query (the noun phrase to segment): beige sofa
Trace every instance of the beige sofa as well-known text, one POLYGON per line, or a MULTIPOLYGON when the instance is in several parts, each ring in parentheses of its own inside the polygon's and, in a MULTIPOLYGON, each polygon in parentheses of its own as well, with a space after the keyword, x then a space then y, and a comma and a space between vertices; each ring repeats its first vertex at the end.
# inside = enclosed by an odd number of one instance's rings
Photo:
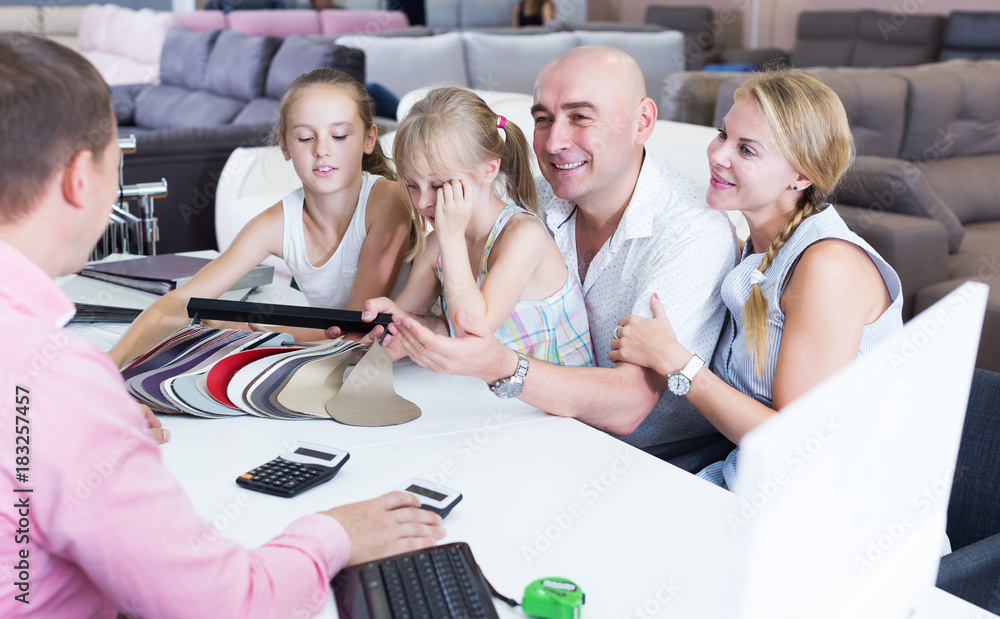
POLYGON ((76 48, 79 27, 85 7, 81 6, 54 6, 15 5, 11 6, 0 6, 0 31, 18 31, 27 33, 43 35, 69 47, 76 48))

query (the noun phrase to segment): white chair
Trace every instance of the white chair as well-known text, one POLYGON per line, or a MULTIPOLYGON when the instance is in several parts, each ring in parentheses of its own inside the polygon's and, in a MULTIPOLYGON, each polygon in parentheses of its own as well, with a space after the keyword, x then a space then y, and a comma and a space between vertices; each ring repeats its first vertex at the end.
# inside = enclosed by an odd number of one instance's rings
MULTIPOLYGON (((301 186, 301 182, 295 173, 291 162, 285 160, 277 146, 265 147, 243 147, 235 149, 223 168, 216 193, 215 212, 216 240, 220 252, 225 251, 232 243, 239 231, 254 217, 279 201, 290 192, 301 186)), ((273 256, 263 262, 275 267, 275 281, 288 285, 291 279, 291 274, 283 260, 273 256)))

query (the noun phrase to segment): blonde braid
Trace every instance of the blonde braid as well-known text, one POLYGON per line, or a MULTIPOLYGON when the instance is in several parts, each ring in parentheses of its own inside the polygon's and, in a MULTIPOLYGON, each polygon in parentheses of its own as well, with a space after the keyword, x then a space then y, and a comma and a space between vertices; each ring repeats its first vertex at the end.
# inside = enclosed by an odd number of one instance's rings
MULTIPOLYGON (((767 322, 768 304, 759 283, 752 283, 750 294, 743 307, 742 316, 744 325, 747 350, 753 351, 755 366, 758 377, 762 376, 767 349, 767 322)), ((797 228, 804 220, 821 211, 812 201, 803 200, 802 204, 796 210, 779 235, 772 240, 758 268, 762 274, 766 272, 779 252, 792 236, 797 228)))

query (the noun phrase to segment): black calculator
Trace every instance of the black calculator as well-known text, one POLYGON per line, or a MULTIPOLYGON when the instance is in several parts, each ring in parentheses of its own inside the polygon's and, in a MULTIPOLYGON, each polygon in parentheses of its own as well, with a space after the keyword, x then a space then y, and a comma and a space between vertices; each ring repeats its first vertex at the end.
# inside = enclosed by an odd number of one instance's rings
POLYGON ((350 457, 348 452, 325 446, 302 442, 296 442, 276 458, 239 476, 235 481, 239 486, 256 491, 283 497, 292 497, 333 478, 350 457))

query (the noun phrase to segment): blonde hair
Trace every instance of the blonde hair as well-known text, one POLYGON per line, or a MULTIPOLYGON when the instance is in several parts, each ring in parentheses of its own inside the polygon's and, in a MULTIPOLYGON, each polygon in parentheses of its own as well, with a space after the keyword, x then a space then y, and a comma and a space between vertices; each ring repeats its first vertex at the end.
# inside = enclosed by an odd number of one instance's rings
MULTIPOLYGON (((281 98, 275 138, 285 139, 288 126, 288 115, 290 106, 313 86, 332 86, 341 88, 355 102, 366 132, 375 125, 373 119, 373 100, 362 84, 350 75, 334 69, 322 68, 300 75, 292 81, 281 98)), ((377 138, 372 153, 365 153, 362 158, 362 170, 382 176, 391 181, 396 180, 395 172, 384 153, 377 138)))
MULTIPOLYGON (((416 228, 420 230, 426 229, 426 220, 413 204, 401 173, 403 161, 411 169, 416 168, 416 157, 421 153, 434 174, 443 178, 472 173, 484 162, 500 158, 500 168, 496 183, 503 183, 503 192, 513 202, 535 213, 539 212, 537 195, 530 169, 530 149, 523 133, 513 122, 499 117, 482 99, 470 91, 455 87, 441 87, 432 90, 414 105, 398 126, 393 145, 393 159, 397 166, 398 178, 408 210, 416 228)), ((419 235, 408 258, 412 259, 424 249, 424 238, 419 235)))
MULTIPOLYGON (((811 75, 795 70, 759 73, 737 88, 733 99, 750 98, 755 102, 779 150, 793 168, 811 181, 811 185, 801 191, 793 215, 768 247, 758 268, 761 273, 765 273, 780 250, 804 220, 824 209, 829 195, 854 159, 854 143, 846 113, 838 96, 828 87, 811 75)), ((743 309, 743 318, 747 348, 753 352, 758 376, 763 373, 766 354, 768 304, 758 283, 754 283, 743 309)))

